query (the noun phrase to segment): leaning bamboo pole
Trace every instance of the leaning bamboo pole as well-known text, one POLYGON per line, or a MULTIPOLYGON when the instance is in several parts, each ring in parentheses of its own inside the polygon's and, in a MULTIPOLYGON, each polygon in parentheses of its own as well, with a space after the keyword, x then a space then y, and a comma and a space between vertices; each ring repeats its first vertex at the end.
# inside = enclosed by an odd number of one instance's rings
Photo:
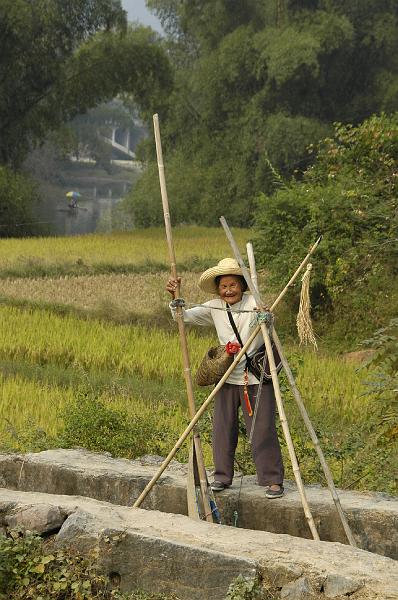
MULTIPOLYGON (((133 508, 138 508, 159 479, 197 423, 209 406, 217 393, 233 371, 253 341, 260 331, 260 327, 256 326, 247 341, 236 356, 234 361, 199 409, 176 443, 152 478, 145 487, 133 505, 133 508)), ((271 306, 270 311, 274 310, 297 278, 301 271, 308 262, 321 241, 321 237, 319 237, 310 249, 308 253, 271 306)))
MULTIPOLYGON (((336 490, 331 472, 325 458, 317 436, 307 411, 289 364, 285 356, 281 343, 274 326, 272 335, 275 346, 278 351, 284 369, 292 392, 306 427, 308 431, 321 464, 327 483, 330 492, 350 546, 357 547, 355 540, 344 513, 336 490)), ((254 253, 252 244, 249 241, 246 246, 251 278, 258 291, 258 281, 254 253)), ((257 404, 254 411, 252 430, 254 429, 256 413, 259 404, 257 404)))
MULTIPOLYGON (((257 273, 254 254, 253 246, 251 242, 246 243, 246 248, 249 265, 250 271, 250 276, 252 280, 253 284, 259 292, 257 273)), ((254 434, 257 417, 260 402, 256 402, 254 412, 252 418, 251 427, 249 435, 249 442, 251 445, 254 434)))
POLYGON ((297 386, 292 372, 283 351, 280 340, 274 327, 273 332, 273 340, 278 351, 294 397, 300 411, 302 417, 310 436, 324 472, 328 487, 334 502, 349 543, 352 547, 357 547, 355 540, 341 506, 340 500, 336 490, 331 472, 326 461, 317 436, 312 424, 297 386))
MULTIPOLYGON (((176 297, 180 298, 180 289, 177 272, 175 251, 173 241, 169 207, 162 150, 158 115, 154 114, 153 119, 158 168, 161 193, 165 225, 172 276, 177 282, 176 297)), ((189 411, 191 420, 196 412, 187 341, 183 316, 183 310, 181 306, 176 306, 176 313, 183 359, 183 369, 186 387, 189 411)), ((212 512, 210 506, 208 484, 203 455, 199 431, 196 427, 193 432, 193 438, 192 461, 196 459, 200 484, 201 496, 206 521, 213 522, 212 512)), ((193 473, 189 478, 187 488, 189 513, 192 518, 198 518, 198 510, 195 511, 196 501, 196 493, 193 485, 194 481, 193 473)), ((193 462, 190 461, 190 468, 193 469, 193 462)))
POLYGON ((251 242, 246 243, 246 248, 249 265, 250 271, 250 276, 253 283, 253 284, 257 290, 259 290, 258 285, 258 280, 256 268, 255 261, 253 246, 251 242))
MULTIPOLYGON (((286 441, 293 472, 302 503, 305 516, 312 535, 315 540, 320 540, 312 514, 310 510, 297 459, 283 403, 272 347, 270 336, 266 325, 263 321, 260 325, 266 349, 275 396, 278 411, 282 428, 286 441)), ((259 309, 264 309, 264 305, 257 289, 253 283, 240 252, 224 217, 222 216, 220 220, 238 263, 241 268, 243 275, 259 309)))

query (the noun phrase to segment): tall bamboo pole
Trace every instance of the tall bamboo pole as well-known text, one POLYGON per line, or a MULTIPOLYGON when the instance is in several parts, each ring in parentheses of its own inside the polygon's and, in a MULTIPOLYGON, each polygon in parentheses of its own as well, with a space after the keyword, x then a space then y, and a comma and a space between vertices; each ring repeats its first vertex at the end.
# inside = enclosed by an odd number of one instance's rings
MULTIPOLYGON (((206 411, 213 399, 235 368, 259 332, 261 327, 257 326, 237 355, 234 361, 199 409, 193 418, 163 462, 156 473, 155 473, 133 505, 133 508, 138 508, 172 460, 201 417, 206 411)), ((310 249, 308 253, 288 282, 271 306, 270 311, 273 311, 277 306, 289 288, 294 282, 315 251, 321 240, 320 236, 310 249)))
MULTIPOLYGON (((165 176, 158 115, 154 114, 153 119, 159 177, 163 209, 167 241, 171 266, 171 273, 173 278, 178 282, 175 251, 173 242, 168 199, 165 176)), ((196 412, 191 373, 187 341, 183 316, 183 311, 181 306, 177 306, 176 313, 183 359, 183 369, 186 387, 190 417, 193 418, 196 412)), ((193 439, 192 460, 196 459, 200 483, 201 495, 205 517, 207 521, 213 522, 212 512, 210 506, 209 497, 208 482, 204 462, 199 432, 197 428, 193 431, 193 439)), ((196 502, 196 495, 191 485, 194 480, 192 476, 188 478, 188 484, 187 491, 188 495, 193 493, 195 498, 188 498, 188 505, 190 508, 195 506, 196 502)), ((180 287, 177 283, 176 298, 180 297, 180 287)), ((189 516, 196 517, 198 515, 194 513, 189 516)))
MULTIPOLYGON (((260 325, 266 349, 275 395, 276 402, 283 432, 285 437, 295 479, 302 503, 305 516, 312 535, 315 540, 320 539, 310 510, 301 476, 300 470, 290 432, 287 419, 285 412, 274 358, 273 354, 272 345, 268 329, 265 323, 261 323, 260 325)), ((261 310, 264 306, 259 293, 252 281, 249 273, 243 261, 241 254, 224 217, 221 217, 220 221, 229 240, 236 259, 242 270, 243 275, 257 305, 261 310)))
MULTIPOLYGON (((251 242, 248 242, 246 245, 247 255, 249 264, 250 272, 250 276, 252 280, 253 284, 259 292, 258 284, 258 280, 256 267, 253 246, 251 242)), ((252 418, 251 427, 249 435, 249 442, 251 445, 254 434, 257 417, 260 402, 256 402, 254 412, 252 418)))

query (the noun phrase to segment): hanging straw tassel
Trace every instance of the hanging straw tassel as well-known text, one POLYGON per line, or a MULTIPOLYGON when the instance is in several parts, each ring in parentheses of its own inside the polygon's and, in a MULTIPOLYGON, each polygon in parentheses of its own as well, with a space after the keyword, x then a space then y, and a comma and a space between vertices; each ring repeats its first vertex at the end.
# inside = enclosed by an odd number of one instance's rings
POLYGON ((313 344, 314 348, 317 349, 317 344, 313 330, 310 313, 311 306, 309 293, 310 285, 310 275, 312 267, 312 263, 309 263, 305 272, 302 278, 302 285, 299 309, 296 321, 300 344, 313 344))

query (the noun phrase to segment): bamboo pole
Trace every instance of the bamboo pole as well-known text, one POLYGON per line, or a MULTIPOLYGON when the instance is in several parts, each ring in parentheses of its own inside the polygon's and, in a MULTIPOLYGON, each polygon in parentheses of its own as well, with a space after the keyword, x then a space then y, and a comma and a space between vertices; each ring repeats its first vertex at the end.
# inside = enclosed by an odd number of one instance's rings
MULTIPOLYGON (((153 119, 160 185, 168 249, 171 266, 171 273, 173 278, 178 282, 175 251, 173 242, 169 207, 165 176, 158 115, 154 114, 153 119)), ((176 314, 180 338, 180 342, 183 358, 183 369, 186 387, 190 417, 192 419, 196 412, 188 349, 182 307, 178 306, 176 309, 176 314)), ((199 432, 196 428, 193 432, 193 441, 194 447, 193 458, 197 463, 203 507, 206 521, 213 522, 209 499, 208 482, 204 462, 199 432)), ((178 283, 176 291, 176 298, 180 297, 180 287, 178 283)), ((193 499, 188 499, 188 507, 194 506, 193 499)), ((192 486, 188 484, 187 493, 192 494, 192 486)), ((191 517, 198 518, 194 512, 191 517)), ((195 490, 193 491, 196 503, 196 497, 195 490)), ((188 478, 189 482, 194 478, 188 478)))
MULTIPOLYGON (((259 291, 258 284, 258 280, 253 247, 252 242, 248 242, 246 245, 248 259, 250 271, 250 276, 257 291, 259 291)), ((249 442, 251 445, 253 439, 259 406, 260 402, 256 402, 255 408, 253 413, 251 427, 249 435, 249 442)))
POLYGON ((251 242, 246 243, 246 248, 249 265, 250 271, 250 276, 254 286, 258 291, 258 280, 255 262, 254 252, 253 250, 253 246, 251 242))
MULTIPOLYGON (((310 510, 301 476, 300 470, 290 432, 281 394, 275 361, 273 354, 272 345, 268 329, 265 323, 260 324, 268 358, 277 407, 283 432, 285 437, 295 479, 302 503, 305 516, 312 535, 315 540, 320 539, 310 510)), ((259 309, 264 307, 259 293, 257 289, 254 285, 230 230, 224 217, 223 216, 220 220, 234 253, 236 259, 242 270, 243 275, 259 309)))
MULTIPOLYGON (((333 478, 325 458, 317 436, 307 411, 289 364, 285 356, 281 343, 274 325, 273 330, 273 340, 276 348, 279 354, 292 392, 304 422, 308 431, 321 464, 327 483, 330 492, 347 538, 351 546, 357 547, 357 545, 342 508, 338 494, 334 484, 333 478)), ((246 245, 251 278, 258 291, 258 283, 254 253, 252 244, 249 241, 246 245)), ((253 420, 252 431, 254 427, 258 405, 256 405, 253 420)))
POLYGON ((343 511, 341 505, 340 500, 335 487, 332 475, 321 448, 319 441, 308 414, 288 362, 284 354, 280 340, 274 327, 273 332, 273 340, 278 351, 294 397, 300 411, 302 417, 318 455, 327 483, 338 513, 349 543, 352 547, 357 547, 356 543, 343 511))
MULTIPOLYGON (((260 327, 256 326, 247 341, 236 356, 237 357, 199 409, 176 443, 152 478, 145 487, 133 505, 133 508, 138 508, 163 473, 203 414, 205 413, 208 407, 217 393, 233 371, 253 341, 260 331, 260 327)), ((271 306, 270 311, 275 309, 289 288, 294 282, 303 268, 307 263, 321 241, 321 236, 310 249, 308 253, 288 282, 271 306)))

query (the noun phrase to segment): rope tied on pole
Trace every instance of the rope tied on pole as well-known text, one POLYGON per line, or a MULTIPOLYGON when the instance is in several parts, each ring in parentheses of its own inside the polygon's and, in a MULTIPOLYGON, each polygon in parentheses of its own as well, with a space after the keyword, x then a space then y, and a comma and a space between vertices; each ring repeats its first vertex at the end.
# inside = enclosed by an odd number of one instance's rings
POLYGON ((182 298, 175 298, 170 302, 170 306, 173 308, 179 308, 177 307, 184 308, 185 308, 185 300, 182 298))
POLYGON ((256 319, 257 323, 265 323, 269 325, 272 325, 273 321, 273 314, 269 311, 265 311, 263 312, 258 312, 256 315, 256 319))
POLYGON ((250 324, 251 329, 256 325, 261 326, 261 324, 265 324, 268 328, 271 336, 272 334, 274 316, 272 312, 267 310, 265 311, 255 311, 255 315, 253 319, 250 324))

